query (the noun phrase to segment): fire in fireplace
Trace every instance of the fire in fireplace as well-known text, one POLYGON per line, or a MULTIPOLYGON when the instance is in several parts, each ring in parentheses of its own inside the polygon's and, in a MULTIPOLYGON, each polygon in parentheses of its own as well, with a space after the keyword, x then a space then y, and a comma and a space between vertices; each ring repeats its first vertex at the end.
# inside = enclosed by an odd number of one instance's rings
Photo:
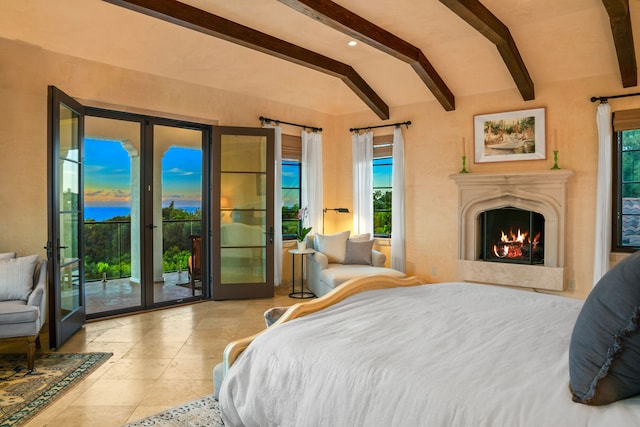
POLYGON ((482 238, 481 258, 486 261, 525 264, 544 264, 544 216, 538 213, 513 207, 507 207, 483 212, 480 217, 482 238))

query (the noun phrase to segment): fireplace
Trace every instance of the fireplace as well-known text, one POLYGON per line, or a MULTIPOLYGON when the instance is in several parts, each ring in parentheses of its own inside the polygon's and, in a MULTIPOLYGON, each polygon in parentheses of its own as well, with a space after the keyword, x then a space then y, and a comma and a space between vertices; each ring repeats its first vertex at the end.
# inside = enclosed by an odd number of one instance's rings
POLYGON ((480 173, 456 174, 450 175, 458 187, 458 271, 459 279, 465 281, 554 290, 564 290, 564 248, 567 194, 566 188, 573 171, 563 169, 530 172, 480 173), (506 241, 501 240, 504 232, 506 241), (533 244, 539 232, 538 241, 533 244))
POLYGON ((485 261, 494 262, 524 264, 532 265, 539 264, 544 264, 544 217, 540 213, 513 207, 506 207, 486 211, 481 213, 481 251, 480 258, 485 261))

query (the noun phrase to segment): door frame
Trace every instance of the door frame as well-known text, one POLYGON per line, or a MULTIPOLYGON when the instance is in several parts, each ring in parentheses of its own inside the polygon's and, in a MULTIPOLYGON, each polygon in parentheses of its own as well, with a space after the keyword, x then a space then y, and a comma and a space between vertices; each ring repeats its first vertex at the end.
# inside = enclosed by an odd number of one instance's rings
POLYGON ((48 293, 49 301, 49 335, 50 347, 54 349, 58 348, 83 326, 86 320, 84 283, 83 232, 83 149, 85 108, 80 103, 59 89, 54 86, 48 86, 48 148, 47 152, 48 182, 47 200, 48 208, 48 239, 46 248, 48 261, 49 285, 48 293), (61 255, 60 236, 60 195, 59 188, 61 184, 59 179, 60 169, 60 105, 64 105, 69 109, 78 114, 78 125, 77 129, 79 174, 77 235, 78 255, 79 306, 70 313, 63 316, 61 312, 61 287, 60 264, 61 255))
POLYGON ((209 263, 212 271, 212 299, 217 300, 261 298, 273 297, 274 293, 274 208, 275 130, 271 128, 263 128, 220 126, 214 126, 211 153, 211 182, 213 183, 211 191, 211 224, 212 236, 210 240, 211 254, 209 263), (262 136, 266 137, 265 180, 265 204, 266 218, 265 243, 266 255, 265 282, 253 283, 238 283, 222 285, 221 280, 221 206, 220 202, 221 194, 220 186, 222 173, 221 166, 221 141, 222 135, 233 135, 262 136))

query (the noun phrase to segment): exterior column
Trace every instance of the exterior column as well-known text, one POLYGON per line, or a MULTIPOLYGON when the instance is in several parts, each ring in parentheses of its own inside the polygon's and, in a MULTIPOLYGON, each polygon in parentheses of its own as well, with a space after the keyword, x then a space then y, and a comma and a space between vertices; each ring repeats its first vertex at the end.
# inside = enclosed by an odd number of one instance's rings
POLYGON ((162 148, 154 147, 153 182, 153 223, 155 227, 153 230, 153 273, 154 283, 164 283, 162 256, 163 258, 163 232, 162 209, 162 160, 166 151, 171 147, 162 148))
POLYGON ((131 273, 130 282, 139 284, 141 281, 141 236, 140 223, 141 219, 140 186, 140 159, 139 150, 132 145, 129 140, 124 140, 120 142, 129 155, 130 159, 130 189, 131 193, 130 208, 130 216, 131 220, 130 227, 131 257, 131 273))

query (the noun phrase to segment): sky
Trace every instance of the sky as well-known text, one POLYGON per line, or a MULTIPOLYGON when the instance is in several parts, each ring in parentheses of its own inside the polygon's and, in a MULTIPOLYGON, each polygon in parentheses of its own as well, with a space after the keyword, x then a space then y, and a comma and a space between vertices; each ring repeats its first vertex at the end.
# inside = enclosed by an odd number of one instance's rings
MULTIPOLYGON (((100 140, 87 138, 84 142, 84 175, 85 207, 120 207, 129 206, 131 201, 131 162, 128 154, 119 141, 100 140)), ((162 166, 163 170, 162 174, 163 206, 168 206, 170 201, 174 201, 176 207, 184 207, 201 206, 202 150, 172 147, 163 155, 162 166)))

